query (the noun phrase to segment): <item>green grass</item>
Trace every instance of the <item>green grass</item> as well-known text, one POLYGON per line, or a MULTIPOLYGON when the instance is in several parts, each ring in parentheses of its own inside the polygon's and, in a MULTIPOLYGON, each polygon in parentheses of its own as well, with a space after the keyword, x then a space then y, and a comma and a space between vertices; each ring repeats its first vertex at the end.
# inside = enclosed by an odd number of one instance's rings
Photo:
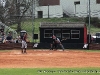
POLYGON ((0 69, 0 75, 100 75, 100 68, 2 68, 4 69, 0 69))
MULTIPOLYGON (((92 24, 90 27, 90 33, 93 35, 95 35, 96 32, 100 32, 100 28, 94 27, 92 24)), ((89 31, 89 26, 87 24, 87 28, 89 31)))
MULTIPOLYGON (((39 34, 39 29, 41 21, 42 22, 69 22, 67 21, 72 22, 85 22, 85 19, 79 18, 45 18, 47 19, 43 18, 45 19, 41 18, 42 19, 38 19, 30 20, 30 19, 22 21, 21 25, 22 29, 22 30, 26 30, 28 34, 29 38, 30 41, 33 42, 32 38, 33 40, 32 36, 34 32, 34 34, 39 34)), ((93 35, 95 35, 95 33, 100 31, 100 28, 97 28, 91 25, 90 28, 91 26, 90 31, 90 33, 93 35)), ((12 29, 17 30, 17 24, 10 26, 12 29)), ((89 29, 88 26, 89 27, 87 23, 86 26, 87 24, 87 29, 89 30, 89 29)), ((39 39, 36 41, 39 42, 39 39)), ((18 32, 18 34, 19 34, 19 33, 18 32)))
MULTIPOLYGON (((75 18, 48 18, 44 19, 40 19, 30 20, 26 20, 21 23, 21 25, 22 29, 28 31, 26 32, 32 33, 33 28, 34 29, 34 33, 39 33, 39 27, 41 22, 68 22, 66 21, 75 22, 82 22, 83 20, 75 18), (34 26, 33 27, 33 25, 34 25, 34 26)), ((17 24, 10 26, 12 29, 16 30, 17 26, 17 24)))
MULTIPOLYGON (((81 50, 79 49, 79 51, 84 51, 84 52, 98 52, 99 54, 100 50, 85 50, 85 49, 83 49, 81 50)), ((0 52, 11 52, 12 50, 0 50, 0 52)), ((71 51, 71 50, 78 50, 78 49, 69 49, 67 51, 71 51)), ((43 49, 43 50, 47 50, 47 49, 43 49)), ((28 50, 31 50, 31 49, 28 49, 28 50)), ((37 51, 38 51, 38 48, 37 51)), ((40 50, 40 49, 39 49, 40 50)), ((42 49, 41 50, 42 50, 42 49)))
POLYGON ((83 50, 86 52, 100 52, 100 50, 83 50))
POLYGON ((10 52, 12 50, 0 50, 0 52, 10 52))

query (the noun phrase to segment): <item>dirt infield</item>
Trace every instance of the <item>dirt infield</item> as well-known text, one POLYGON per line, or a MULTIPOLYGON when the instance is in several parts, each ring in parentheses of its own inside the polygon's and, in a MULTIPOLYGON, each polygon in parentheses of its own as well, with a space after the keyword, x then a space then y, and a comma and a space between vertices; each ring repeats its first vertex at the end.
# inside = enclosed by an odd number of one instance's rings
POLYGON ((67 50, 63 51, 59 50, 58 51, 42 50, 27 50, 27 54, 22 54, 20 50, 11 50, 9 51, 0 51, 0 68, 55 68, 53 67, 58 68, 63 68, 78 67, 100 67, 100 52, 88 52, 80 50, 67 50))

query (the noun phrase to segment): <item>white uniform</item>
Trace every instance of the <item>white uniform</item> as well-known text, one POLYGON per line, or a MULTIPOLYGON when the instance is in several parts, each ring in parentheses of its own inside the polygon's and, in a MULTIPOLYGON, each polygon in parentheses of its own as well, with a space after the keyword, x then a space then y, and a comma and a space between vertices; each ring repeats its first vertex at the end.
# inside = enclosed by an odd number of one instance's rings
POLYGON ((26 40, 27 36, 23 36, 22 41, 22 48, 27 48, 27 44, 26 40))
POLYGON ((27 44, 25 40, 22 40, 22 48, 27 48, 27 44))

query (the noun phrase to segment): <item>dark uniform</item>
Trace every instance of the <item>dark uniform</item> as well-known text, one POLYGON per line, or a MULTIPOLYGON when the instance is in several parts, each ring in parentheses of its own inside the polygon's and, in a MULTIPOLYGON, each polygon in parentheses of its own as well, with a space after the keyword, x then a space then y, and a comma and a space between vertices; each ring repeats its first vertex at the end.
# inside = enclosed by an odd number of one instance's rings
POLYGON ((62 49, 64 52, 64 47, 59 39, 60 38, 56 38, 56 45, 59 45, 62 49))
POLYGON ((53 35, 52 40, 51 46, 50 50, 53 50, 55 47, 56 51, 57 49, 58 44, 63 50, 64 52, 64 47, 61 42, 57 37, 53 35))
POLYGON ((56 36, 53 35, 52 38, 51 46, 50 50, 53 50, 54 48, 57 49, 56 37, 56 36))

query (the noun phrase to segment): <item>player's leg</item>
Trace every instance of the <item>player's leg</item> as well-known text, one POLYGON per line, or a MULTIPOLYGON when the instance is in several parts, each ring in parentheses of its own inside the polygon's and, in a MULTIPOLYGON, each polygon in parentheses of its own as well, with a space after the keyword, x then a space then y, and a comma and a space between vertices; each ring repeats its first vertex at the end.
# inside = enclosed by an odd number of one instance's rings
POLYGON ((52 45, 52 51, 53 49, 57 50, 57 45, 58 44, 54 43, 52 45))
POLYGON ((24 53, 24 49, 22 47, 21 53, 24 53))
POLYGON ((24 53, 28 53, 26 51, 26 47, 24 50, 24 53))
POLYGON ((24 53, 28 53, 26 51, 27 47, 27 43, 25 42, 24 41, 25 50, 24 48, 24 53))
POLYGON ((21 50, 22 48, 21 52, 24 53, 24 41, 22 41, 22 45, 21 50))
POLYGON ((54 49, 53 48, 53 44, 51 42, 50 46, 50 50, 54 49))
POLYGON ((64 52, 64 47, 60 42, 60 45, 64 52))
POLYGON ((59 44, 55 43, 55 48, 57 51, 57 45, 59 44))

